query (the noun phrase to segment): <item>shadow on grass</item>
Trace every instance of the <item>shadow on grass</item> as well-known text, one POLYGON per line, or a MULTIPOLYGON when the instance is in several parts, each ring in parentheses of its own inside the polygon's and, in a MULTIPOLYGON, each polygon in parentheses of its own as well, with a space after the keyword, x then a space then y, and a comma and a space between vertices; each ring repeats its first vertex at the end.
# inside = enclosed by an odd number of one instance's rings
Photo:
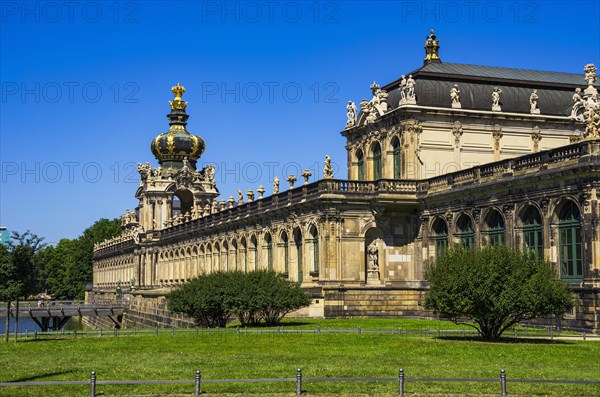
POLYGON ((519 344, 551 344, 560 345, 571 344, 571 341, 559 340, 554 339, 554 340, 542 338, 530 337, 523 337, 519 338, 509 337, 502 337, 495 341, 488 341, 480 337, 474 336, 435 336, 434 339, 444 340, 449 341, 466 341, 471 342, 494 343, 519 344))
POLYGON ((75 370, 68 370, 66 371, 59 371, 51 372, 40 374, 33 376, 19 378, 8 381, 9 382, 24 382, 37 380, 42 379, 53 376, 68 374, 76 372, 75 370))
MULTIPOLYGON (((283 328, 288 327, 298 327, 303 326, 312 325, 313 323, 297 321, 287 321, 279 324, 273 325, 269 325, 265 323, 261 322, 261 323, 249 326, 248 327, 249 329, 254 328, 277 328, 278 326, 283 328)), ((238 324, 234 324, 236 325, 228 325, 227 328, 236 328, 238 325, 240 328, 244 328, 244 327, 238 324)), ((315 327, 316 329, 316 324, 315 327)))
POLYGON ((63 341, 69 339, 74 339, 72 338, 68 338, 60 336, 49 336, 51 337, 46 337, 34 339, 35 338, 19 339, 18 342, 19 344, 24 343, 48 342, 61 341, 63 341))

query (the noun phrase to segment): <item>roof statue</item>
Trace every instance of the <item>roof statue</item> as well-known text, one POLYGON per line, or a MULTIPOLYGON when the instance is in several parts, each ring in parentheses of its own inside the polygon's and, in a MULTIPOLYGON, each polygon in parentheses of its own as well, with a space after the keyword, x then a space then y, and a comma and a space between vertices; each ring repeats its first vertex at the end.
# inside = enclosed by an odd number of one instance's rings
POLYGON ((439 40, 434 33, 434 29, 431 29, 428 37, 426 38, 425 45, 426 54, 424 60, 424 64, 433 63, 441 63, 441 59, 439 56, 439 40))

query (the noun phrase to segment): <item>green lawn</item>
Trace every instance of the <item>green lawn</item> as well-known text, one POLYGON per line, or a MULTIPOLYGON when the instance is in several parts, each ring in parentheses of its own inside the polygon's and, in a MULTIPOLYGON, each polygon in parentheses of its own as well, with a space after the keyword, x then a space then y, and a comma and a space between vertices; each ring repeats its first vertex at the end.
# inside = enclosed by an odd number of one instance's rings
MULTIPOLYGON (((508 339, 498 343, 488 343, 461 338, 438 338, 434 335, 391 334, 392 324, 397 330, 458 329, 454 324, 439 321, 362 319, 344 320, 290 320, 282 330, 301 328, 315 329, 317 322, 322 329, 355 329, 359 325, 363 333, 297 333, 287 332, 266 334, 244 333, 183 333, 152 335, 104 336, 70 337, 24 341, 17 344, 0 344, 0 382, 26 380, 87 380, 92 370, 96 371, 99 380, 164 379, 193 379, 196 369, 201 370, 203 379, 231 379, 295 377, 296 368, 302 368, 304 377, 396 377, 399 368, 404 368, 406 377, 437 377, 498 378, 501 367, 506 370, 508 378, 600 380, 600 342, 520 339, 508 339), (363 332, 370 329, 388 329, 389 334, 363 332)), ((397 382, 304 382, 303 389, 307 395, 325 394, 366 395, 397 395, 397 382)), ((499 395, 499 383, 436 383, 406 382, 407 395, 432 395, 436 393, 499 395)), ((600 396, 600 385, 577 385, 514 383, 508 382, 508 395, 600 396)), ((292 396, 295 390, 294 383, 228 384, 202 384, 205 393, 269 394, 292 396)), ((116 386, 98 385, 98 395, 192 395, 193 385, 116 386)), ((87 386, 63 386, 59 387, 0 387, 0 396, 77 396, 90 394, 87 386)))

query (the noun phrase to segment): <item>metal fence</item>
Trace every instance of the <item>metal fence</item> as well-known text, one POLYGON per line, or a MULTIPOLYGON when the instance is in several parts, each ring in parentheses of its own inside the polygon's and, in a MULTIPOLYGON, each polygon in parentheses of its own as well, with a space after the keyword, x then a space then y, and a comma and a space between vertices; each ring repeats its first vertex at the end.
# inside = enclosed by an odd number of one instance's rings
POLYGON ((90 397, 96 397, 97 385, 151 385, 174 384, 195 384, 194 395, 200 396, 202 384, 237 383, 262 383, 295 382, 296 390, 296 395, 301 396, 305 391, 303 387, 306 383, 327 382, 397 382, 398 392, 400 396, 404 395, 407 383, 414 382, 451 382, 498 383, 501 395, 508 396, 507 383, 545 383, 591 385, 600 385, 600 381, 578 380, 508 379, 504 369, 500 370, 499 378, 440 378, 406 377, 403 369, 399 369, 397 377, 360 377, 356 378, 344 377, 319 378, 315 377, 304 378, 300 367, 296 372, 296 376, 287 378, 241 379, 202 379, 201 372, 197 369, 194 379, 178 380, 98 380, 96 372, 92 371, 89 381, 59 381, 17 382, 6 382, 0 383, 0 387, 14 387, 82 385, 88 385, 90 389, 90 397))
MULTIPOLYGON (((157 328, 140 328, 120 329, 114 328, 110 329, 82 330, 64 331, 66 330, 41 332, 35 330, 18 333, 20 337, 35 338, 46 336, 54 337, 58 336, 76 338, 82 336, 111 336, 115 337, 124 336, 169 334, 174 335, 180 333, 211 334, 296 334, 324 334, 328 333, 347 334, 377 334, 408 335, 464 338, 478 336, 477 330, 471 328, 447 329, 425 327, 418 329, 408 329, 393 326, 389 329, 365 329, 358 326, 352 329, 323 329, 318 325, 314 329, 304 328, 292 328, 280 326, 273 328, 250 328, 246 327, 224 328, 157 328)), ((585 333, 564 333, 551 327, 533 329, 525 328, 515 328, 504 333, 504 337, 523 338, 548 338, 552 341, 555 337, 568 338, 576 338, 600 340, 600 335, 589 335, 585 333)))

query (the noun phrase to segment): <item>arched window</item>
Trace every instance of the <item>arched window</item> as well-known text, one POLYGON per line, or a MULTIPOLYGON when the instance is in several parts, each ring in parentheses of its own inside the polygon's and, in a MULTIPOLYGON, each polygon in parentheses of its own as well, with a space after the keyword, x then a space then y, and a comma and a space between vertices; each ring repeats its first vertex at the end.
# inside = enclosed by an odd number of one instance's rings
POLYGON ((524 212, 521 218, 523 226, 522 230, 523 234, 523 251, 532 250, 538 258, 543 258, 543 243, 542 220, 539 211, 533 206, 529 206, 524 212))
POLYGON ((365 179, 364 166, 364 156, 362 150, 358 150, 356 155, 357 159, 358 169, 358 180, 360 181, 364 181, 365 179))
POLYGON ((435 249, 435 256, 436 260, 440 258, 448 249, 448 228, 446 222, 443 220, 438 218, 433 224, 434 241, 435 249))
POLYGON ((232 246, 233 254, 234 254, 232 266, 231 265, 232 270, 236 271, 239 270, 239 263, 238 265, 239 258, 238 245, 236 240, 232 240, 232 246))
POLYGON ((243 266, 243 270, 248 273, 248 254, 246 238, 244 237, 240 241, 243 266))
POLYGON ((317 228, 313 225, 310 229, 310 233, 312 244, 311 248, 312 252, 312 272, 317 273, 319 272, 319 254, 318 233, 317 228))
POLYGON ((377 143, 376 143, 373 148, 373 180, 378 180, 382 178, 382 165, 381 150, 381 146, 377 143))
POLYGON ((283 231, 280 238, 281 242, 281 251, 282 249, 281 255, 282 261, 283 259, 284 268, 283 270, 286 277, 289 277, 289 256, 288 245, 289 247, 287 232, 283 231))
POLYGON ((471 219, 467 215, 463 214, 457 221, 457 227, 458 231, 457 235, 459 239, 460 246, 470 249, 474 247, 474 234, 472 226, 471 219))
POLYGON ((558 213, 559 241, 559 257, 561 278, 565 279, 580 280, 583 276, 583 260, 582 239, 581 216, 579 209, 575 203, 569 200, 565 204, 561 206, 558 213))
POLYGON ((251 250, 253 250, 253 269, 251 270, 257 270, 258 268, 258 244, 257 240, 255 236, 252 236, 251 239, 251 250))
POLYGON ((273 268, 273 255, 272 248, 273 250, 272 243, 272 239, 270 234, 266 233, 264 238, 265 242, 266 252, 267 256, 266 261, 267 259, 267 270, 271 271, 275 270, 273 268))
POLYGON ((296 249, 297 266, 298 278, 298 282, 300 285, 303 281, 303 263, 302 246, 303 248, 302 239, 302 235, 300 230, 296 229, 294 232, 294 241, 296 249))
POLYGON ((229 249, 227 241, 224 241, 222 245, 222 257, 223 255, 222 262, 222 270, 227 271, 229 271, 229 249))
POLYGON ((488 215, 486 223, 487 227, 486 234, 487 232, 487 243, 491 245, 500 245, 504 244, 505 238, 505 225, 504 220, 501 214, 497 211, 493 209, 488 215))
POLYGON ((396 179, 400 179, 401 177, 401 172, 400 143, 399 139, 396 137, 392 140, 393 158, 393 178, 396 179))
POLYGON ((213 256, 213 271, 217 272, 221 270, 220 265, 221 267, 221 260, 220 255, 221 257, 221 251, 219 243, 215 243, 214 247, 213 256))

